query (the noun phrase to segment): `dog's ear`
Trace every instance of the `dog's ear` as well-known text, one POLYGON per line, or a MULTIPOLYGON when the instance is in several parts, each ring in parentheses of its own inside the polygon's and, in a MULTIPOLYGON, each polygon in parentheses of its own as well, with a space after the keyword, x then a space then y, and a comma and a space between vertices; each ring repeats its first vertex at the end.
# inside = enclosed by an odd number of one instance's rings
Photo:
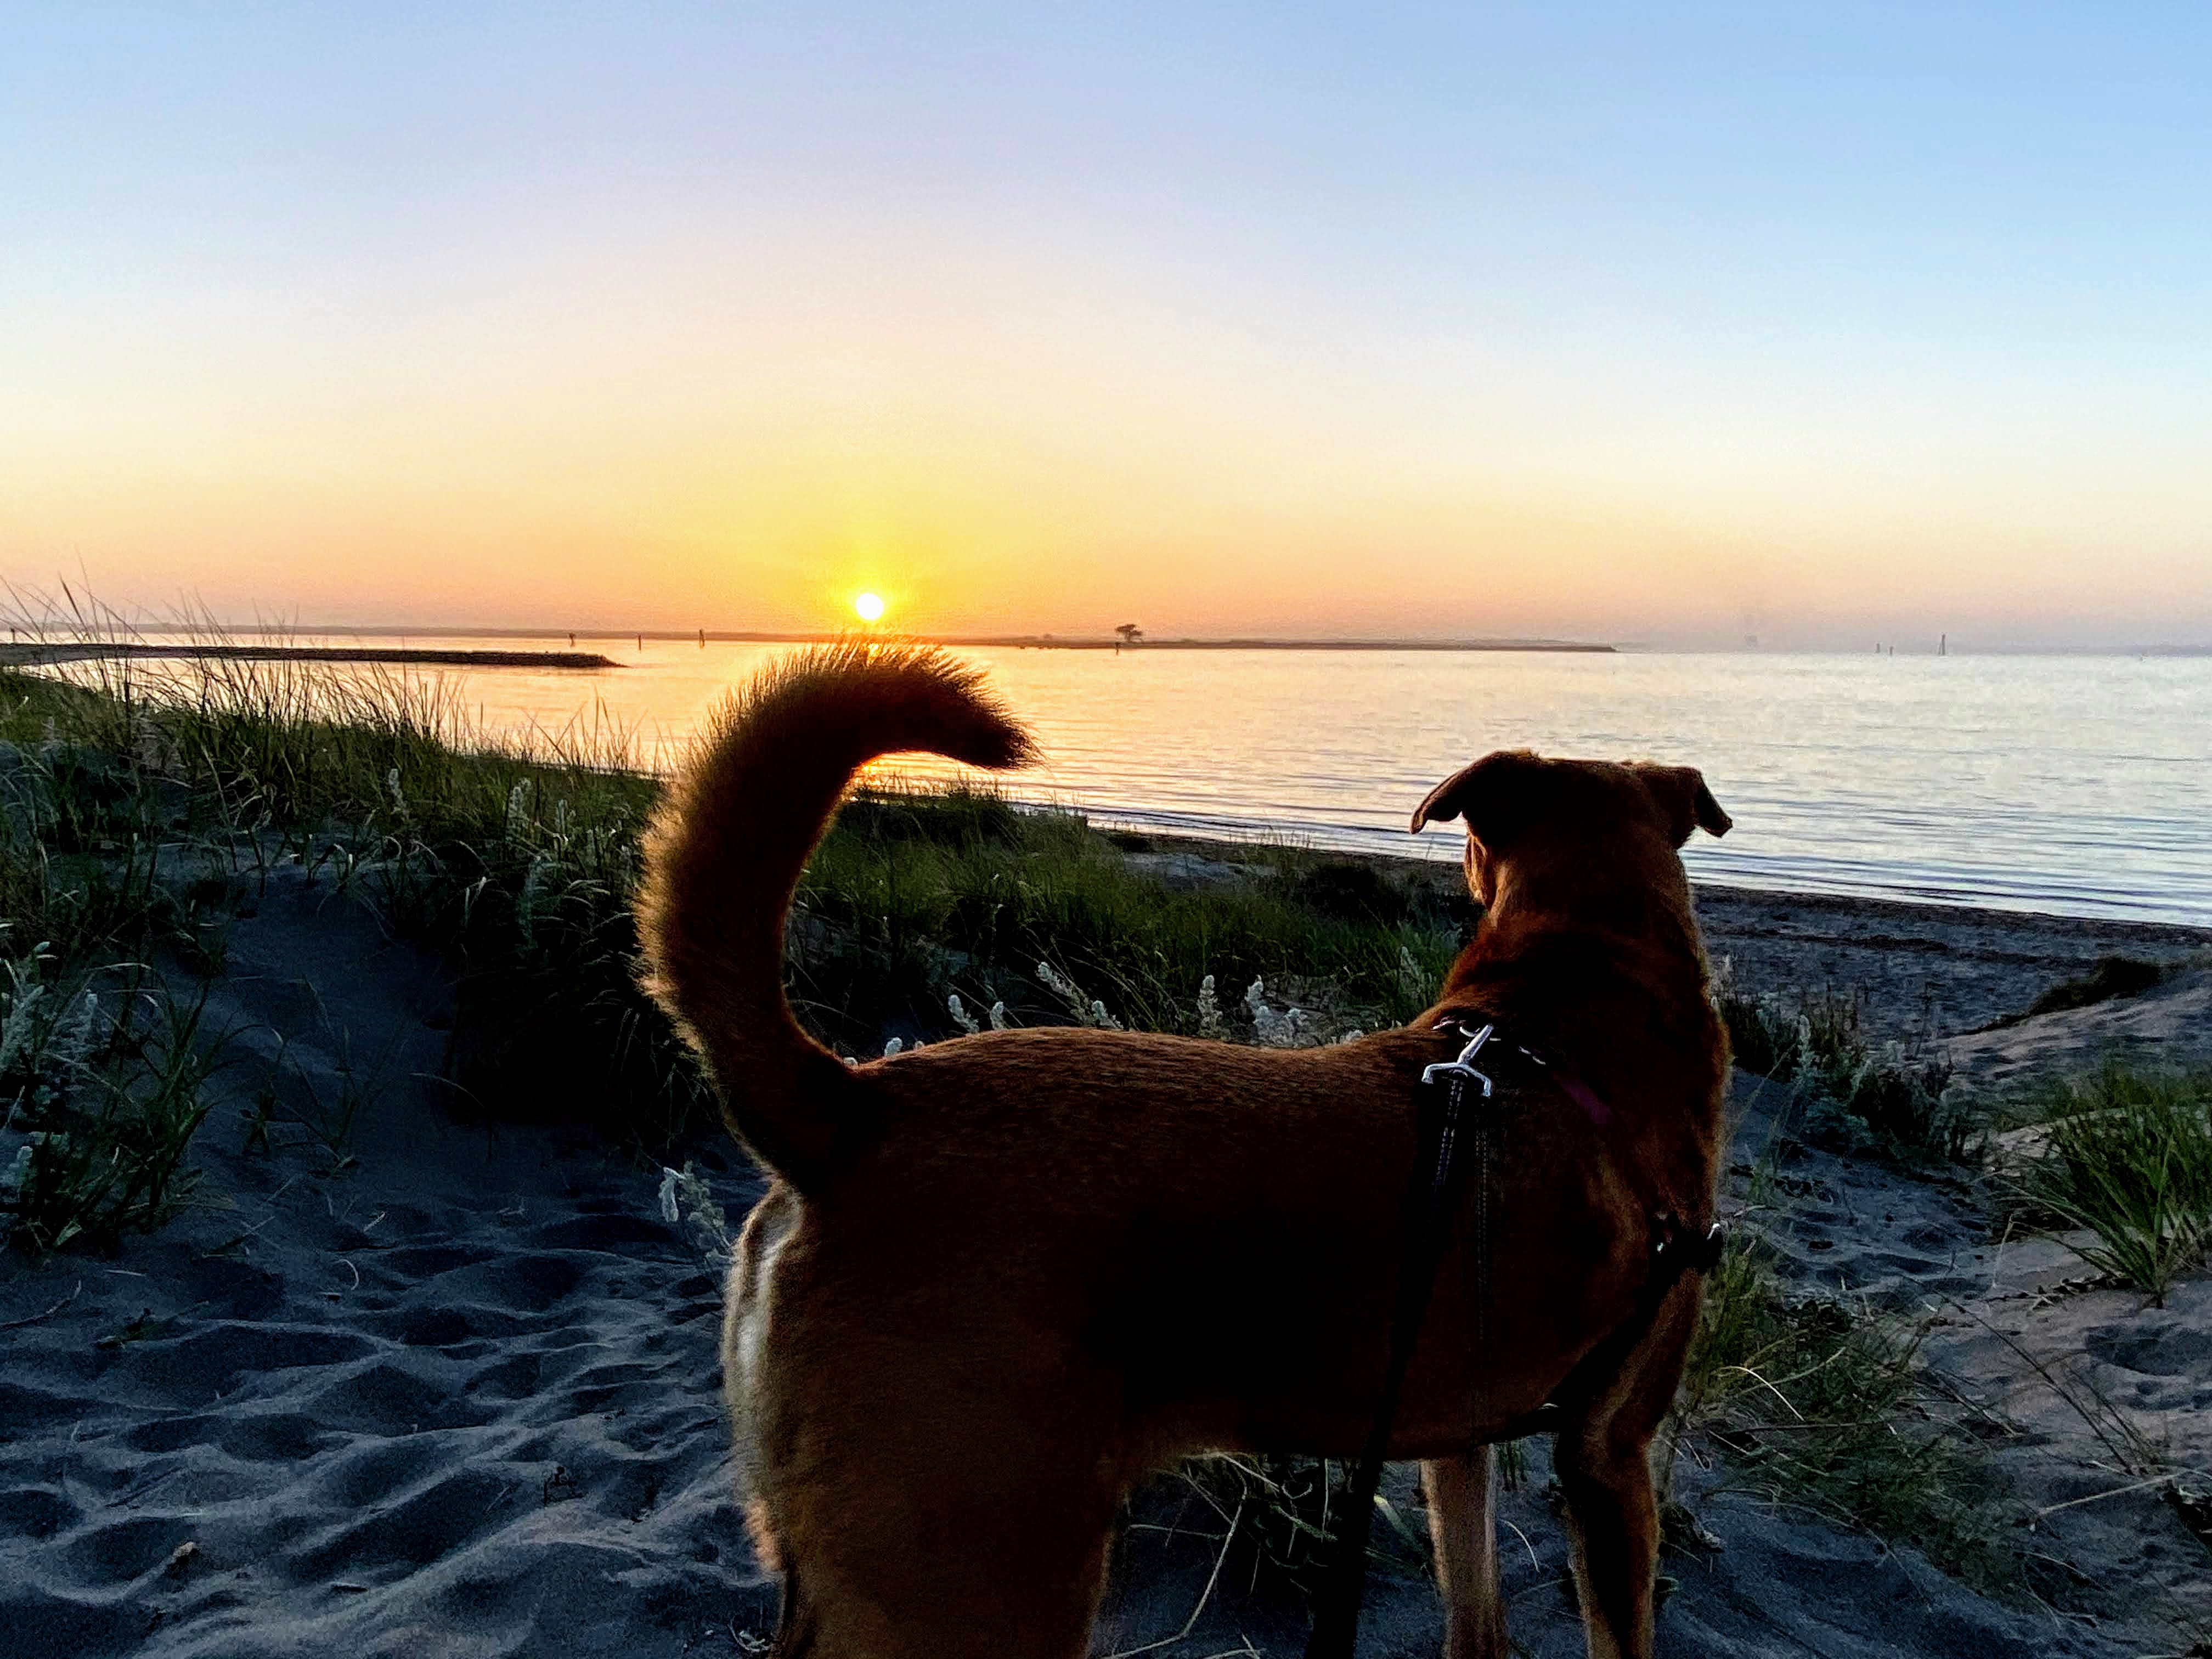
POLYGON ((1668 766, 1638 762, 1632 769, 1659 804, 1668 822, 1672 838, 1677 848, 1686 842, 1693 829, 1701 828, 1717 838, 1730 830, 1732 819, 1719 805, 1697 769, 1686 766, 1668 766))
POLYGON ((1464 818, 1470 837, 1492 847, 1509 837, 1528 817, 1533 788, 1548 764, 1530 750, 1497 751, 1456 773, 1437 786, 1413 812, 1410 829, 1416 834, 1430 822, 1464 818))

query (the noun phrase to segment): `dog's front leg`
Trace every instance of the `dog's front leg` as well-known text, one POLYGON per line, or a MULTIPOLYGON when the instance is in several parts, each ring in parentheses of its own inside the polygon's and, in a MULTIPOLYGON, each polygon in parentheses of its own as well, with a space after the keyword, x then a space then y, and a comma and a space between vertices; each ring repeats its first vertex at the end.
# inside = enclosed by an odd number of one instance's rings
POLYGON ((1445 1659, 1503 1659, 1507 1652, 1504 1610, 1499 1593, 1495 1537, 1496 1469, 1493 1448, 1486 1444, 1458 1457, 1423 1462, 1422 1473, 1439 1587, 1446 1608, 1445 1659))

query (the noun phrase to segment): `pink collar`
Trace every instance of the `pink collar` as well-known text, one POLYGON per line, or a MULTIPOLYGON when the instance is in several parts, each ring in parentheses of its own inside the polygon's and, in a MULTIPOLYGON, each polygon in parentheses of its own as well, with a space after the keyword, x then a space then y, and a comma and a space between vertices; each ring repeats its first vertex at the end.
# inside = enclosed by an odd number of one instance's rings
POLYGON ((1611 1110, 1601 1097, 1579 1076, 1546 1060, 1524 1046, 1520 1051, 1536 1064, 1547 1069, 1564 1091, 1581 1107, 1594 1126, 1602 1128, 1611 1121, 1611 1110))

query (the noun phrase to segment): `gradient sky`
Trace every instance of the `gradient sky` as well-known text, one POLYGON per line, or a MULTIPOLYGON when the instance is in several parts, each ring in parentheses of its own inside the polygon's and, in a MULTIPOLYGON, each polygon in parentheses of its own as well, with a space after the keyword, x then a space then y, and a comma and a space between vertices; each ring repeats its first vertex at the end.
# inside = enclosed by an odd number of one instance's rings
POLYGON ((1551 634, 1669 642, 2010 645, 2212 642, 2212 15, 2199 4, 1730 6, 1148 7, 0 4, 0 574, 36 585, 81 575, 112 603, 318 622, 769 628, 834 624, 864 586, 916 630, 1551 634))

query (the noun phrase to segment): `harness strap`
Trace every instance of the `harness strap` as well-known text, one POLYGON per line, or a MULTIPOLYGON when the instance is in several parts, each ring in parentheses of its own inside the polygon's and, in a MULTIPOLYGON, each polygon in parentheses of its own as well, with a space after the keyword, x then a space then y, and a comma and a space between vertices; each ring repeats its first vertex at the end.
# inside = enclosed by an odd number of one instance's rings
MULTIPOLYGON (((1306 1659, 1352 1659, 1366 1574, 1366 1559, 1375 1503, 1400 1396, 1463 1180, 1464 1164, 1455 1156, 1467 1114, 1469 1085, 1479 1085, 1480 1102, 1486 1103, 1492 1093, 1492 1079, 1470 1064, 1493 1033, 1486 1024, 1474 1031, 1456 1060, 1425 1067, 1419 1097, 1419 1151, 1406 1202, 1406 1242, 1382 1388, 1369 1436, 1333 1547, 1334 1555, 1316 1598, 1316 1620, 1306 1650, 1306 1659)), ((1479 1104, 1473 1115, 1478 1162, 1486 1181, 1489 1113, 1486 1104, 1479 1104)), ((1478 1241, 1478 1256, 1487 1263, 1487 1238, 1478 1241)))
MULTIPOLYGON (((1472 1135, 1478 1182, 1475 1248, 1478 1365, 1487 1353, 1491 1079, 1470 1063, 1493 1036, 1494 1026, 1448 1019, 1438 1029, 1455 1024, 1469 1039, 1456 1060, 1425 1067, 1419 1097, 1418 1155, 1406 1201, 1406 1242, 1382 1393, 1322 1584, 1315 1597, 1315 1622, 1304 1659, 1354 1659, 1373 1513, 1397 1407, 1465 1176, 1455 1153, 1463 1130, 1472 1135), (1480 1085, 1480 1100, 1468 1122, 1467 1093, 1470 1085, 1480 1085)), ((1709 1274, 1720 1260, 1726 1233, 1718 1222, 1698 1234, 1666 1210, 1656 1213, 1651 1273, 1630 1317, 1590 1358, 1640 1342, 1675 1284, 1686 1271, 1709 1274)), ((1519 1052, 1548 1070, 1597 1127, 1603 1127, 1612 1114, 1585 1083, 1524 1048, 1519 1052)), ((1547 1429, 1558 1409, 1547 1401, 1507 1437, 1547 1429)))

